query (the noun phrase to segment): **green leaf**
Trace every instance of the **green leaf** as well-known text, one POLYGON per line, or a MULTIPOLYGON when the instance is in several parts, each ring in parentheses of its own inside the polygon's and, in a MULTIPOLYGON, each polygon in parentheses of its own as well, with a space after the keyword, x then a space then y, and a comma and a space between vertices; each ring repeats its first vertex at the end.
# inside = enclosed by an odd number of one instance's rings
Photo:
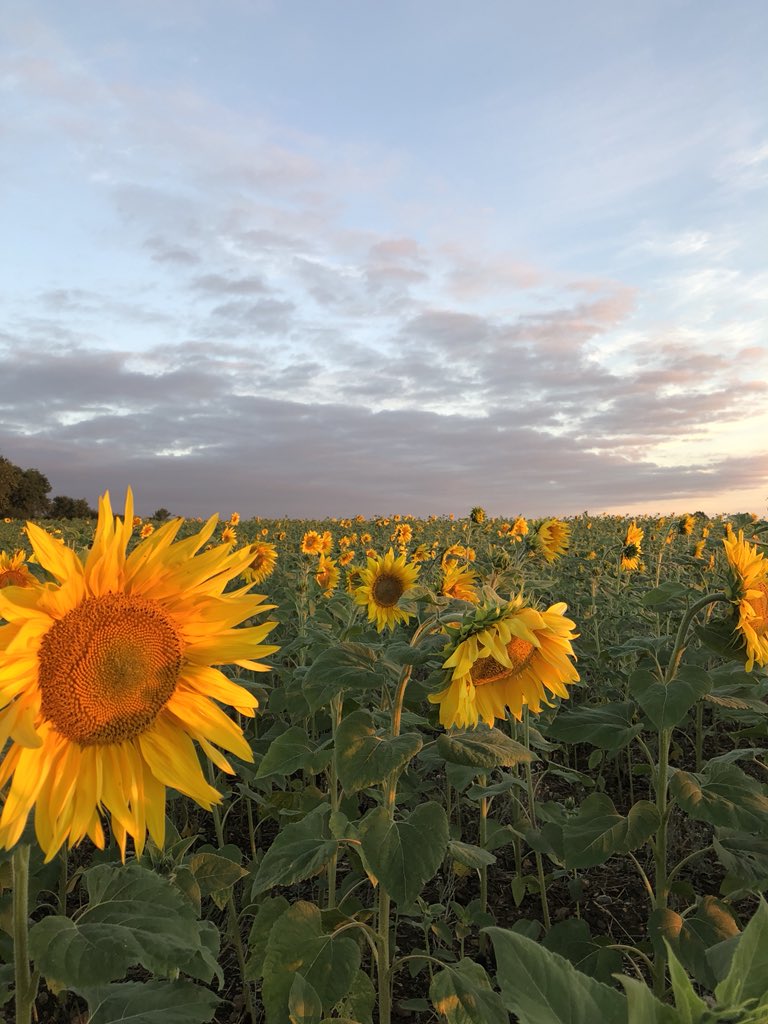
POLYGON ((692 592, 691 588, 674 581, 667 581, 659 586, 645 593, 641 599, 643 606, 657 610, 665 610, 671 608, 685 598, 693 593, 698 597, 698 592, 692 592))
POLYGON ((506 1008, 516 1014, 524 1024, 624 1024, 627 1020, 627 1005, 625 999, 614 989, 595 980, 576 970, 569 961, 546 949, 534 941, 511 931, 495 927, 483 929, 492 939, 497 963, 497 978, 506 1008))
POLYGON ((561 707, 555 719, 546 729, 547 735, 555 739, 573 743, 585 742, 602 749, 616 751, 627 745, 642 729, 642 724, 631 725, 635 707, 633 700, 619 703, 612 703, 595 707, 561 707))
POLYGON ((736 947, 728 974, 716 987, 715 994, 719 1002, 725 1006, 736 1006, 749 999, 757 999, 761 1004, 768 1000, 768 905, 762 898, 758 908, 744 929, 736 947))
POLYGON ((447 1024, 508 1024, 508 1016, 500 995, 493 991, 485 969, 480 965, 465 957, 454 966, 449 966, 434 975, 429 992, 433 1008, 447 1024))
POLYGON ((258 869, 253 883, 252 894, 256 895, 276 885, 289 885, 317 874, 330 860, 338 848, 338 841, 328 836, 327 819, 331 807, 323 802, 299 821, 284 826, 267 851, 258 869))
POLYGON ((345 792, 351 794, 373 785, 381 783, 391 774, 402 769, 421 748, 424 742, 419 734, 406 734, 395 737, 378 736, 372 715, 365 710, 357 710, 346 716, 337 728, 335 746, 336 770, 345 792))
POLYGON ((685 968, 691 973, 698 983, 711 990, 715 987, 716 981, 706 950, 738 933, 738 927, 727 905, 711 896, 703 899, 694 914, 684 918, 670 908, 652 911, 649 920, 649 933, 658 952, 662 952, 664 940, 670 945, 685 968))
POLYGON ((542 944, 551 951, 567 959, 580 971, 606 984, 613 985, 613 975, 621 972, 623 964, 621 953, 617 950, 606 948, 592 938, 588 924, 584 919, 570 918, 553 926, 543 940, 542 944))
POLYGON ((682 1024, 675 1009, 659 1001, 644 982, 623 975, 619 980, 624 988, 627 1000, 627 1024, 682 1024))
POLYGON ((537 760, 536 755, 497 729, 482 725, 472 730, 453 730, 439 735, 437 741, 437 750, 447 762, 485 770, 497 767, 508 767, 537 760))
POLYGON ((768 887, 768 846, 764 838, 747 835, 741 832, 723 829, 718 831, 713 843, 715 852, 720 862, 730 874, 747 886, 762 889, 768 887))
POLYGON ((185 980, 167 981, 152 980, 143 982, 128 982, 101 986, 82 990, 89 1007, 89 1024, 207 1024, 212 1020, 220 999, 209 990, 185 980))
POLYGON ((714 764, 699 774, 678 771, 671 778, 670 789, 680 805, 694 820, 704 821, 717 826, 768 836, 768 799, 759 783, 732 764, 714 764))
POLYGON ((273 925, 264 962, 262 995, 267 1017, 267 1024, 290 1024, 289 999, 295 975, 300 974, 316 993, 322 1003, 323 1011, 327 1013, 348 993, 355 979, 360 964, 360 951, 358 943, 347 935, 338 938, 322 932, 322 921, 319 909, 312 904, 300 901, 291 906, 273 925))
POLYGON ((668 942, 665 942, 668 960, 668 966, 675 999, 675 1004, 679 1018, 680 1024, 699 1024, 703 1015, 708 1009, 707 1004, 697 995, 689 978, 671 946, 668 942))
POLYGON ((256 778, 263 778, 271 775, 288 776, 305 767, 309 759, 316 749, 316 745, 309 738, 305 730, 297 726, 292 726, 273 740, 260 763, 256 772, 256 778))
POLYGON ((329 703, 330 699, 345 690, 362 692, 369 689, 381 687, 389 677, 377 657, 376 653, 364 644, 343 642, 325 649, 316 657, 308 668, 302 684, 302 693, 312 713, 329 703))
POLYGON ((246 980, 254 981, 262 977, 263 964, 272 927, 277 919, 281 917, 290 906, 289 902, 280 894, 279 896, 267 898, 259 907, 251 927, 248 942, 250 957, 246 964, 246 980))
POLYGON ((290 1024, 319 1024, 322 1017, 322 1003, 313 986, 306 980, 302 974, 297 972, 294 976, 289 993, 288 1005, 290 1024))
POLYGON ((638 848, 660 827, 660 817, 654 804, 647 801, 640 801, 633 805, 626 817, 618 813, 611 799, 603 793, 593 793, 586 798, 575 817, 566 821, 563 827, 564 849, 566 865, 569 869, 590 867, 603 863, 614 854, 625 854, 638 848))
POLYGON ((84 876, 90 898, 87 907, 76 920, 55 915, 45 918, 32 927, 29 938, 30 954, 43 974, 70 988, 80 988, 102 984, 123 977, 130 965, 141 964, 153 973, 167 974, 176 969, 183 969, 206 949, 193 907, 180 891, 165 879, 136 863, 125 866, 99 865, 87 871, 84 876))
POLYGON ((202 896, 211 896, 221 910, 226 903, 230 891, 235 884, 248 874, 248 871, 229 858, 208 852, 201 852, 193 855, 188 861, 187 865, 194 875, 199 887, 202 896))
POLYGON ((712 690, 712 679, 704 670, 693 666, 683 666, 669 684, 662 683, 648 670, 640 669, 631 674, 628 688, 654 726, 658 729, 675 727, 682 721, 690 708, 706 693, 712 690))
POLYGON ((400 904, 408 904, 414 901, 424 886, 436 873, 445 855, 449 836, 447 817, 441 805, 431 801, 420 805, 404 820, 392 821, 386 807, 379 807, 368 814, 361 825, 362 848, 370 868, 392 898, 400 904))
POLYGON ((372 1014, 377 998, 376 991, 367 973, 363 970, 358 970, 348 992, 337 1004, 336 1009, 341 1018, 351 1018, 361 1024, 372 1024, 372 1014))
POLYGON ((490 866, 496 862, 496 858, 493 854, 479 846, 469 844, 454 840, 450 840, 448 844, 448 855, 461 864, 471 868, 478 869, 484 866, 490 866))

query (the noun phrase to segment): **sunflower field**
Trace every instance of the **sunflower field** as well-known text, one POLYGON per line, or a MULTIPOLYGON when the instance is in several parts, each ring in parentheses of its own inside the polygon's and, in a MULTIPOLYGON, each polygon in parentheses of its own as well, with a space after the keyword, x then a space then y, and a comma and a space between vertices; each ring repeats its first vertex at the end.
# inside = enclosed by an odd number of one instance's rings
POLYGON ((117 514, 104 494, 97 520, 3 521, 0 536, 0 1020, 44 1024, 235 1024, 390 1024, 394 1021, 458 1024, 768 1024, 768 522, 749 516, 493 518, 477 505, 463 518, 395 515, 334 520, 141 520, 130 492, 117 514))

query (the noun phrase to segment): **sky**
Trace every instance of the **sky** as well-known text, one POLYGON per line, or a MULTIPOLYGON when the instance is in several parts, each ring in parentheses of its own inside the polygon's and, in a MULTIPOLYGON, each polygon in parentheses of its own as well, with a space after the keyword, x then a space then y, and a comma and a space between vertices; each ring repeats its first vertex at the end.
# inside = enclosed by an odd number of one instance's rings
POLYGON ((0 40, 0 455, 47 475, 54 493, 95 500, 107 488, 117 506, 131 484, 141 515, 163 506, 178 514, 312 518, 399 513, 464 515, 478 504, 493 516, 752 511, 765 516, 768 503, 768 5, 761 0, 538 1, 378 0, 4 0, 0 40))

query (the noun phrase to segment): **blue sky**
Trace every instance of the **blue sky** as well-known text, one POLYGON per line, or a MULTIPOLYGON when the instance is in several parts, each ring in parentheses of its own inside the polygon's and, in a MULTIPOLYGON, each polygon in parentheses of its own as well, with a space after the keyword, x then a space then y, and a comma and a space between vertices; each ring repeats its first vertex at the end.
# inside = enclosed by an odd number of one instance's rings
POLYGON ((47 473, 55 492, 89 497, 133 484, 142 512, 164 505, 181 514, 325 515, 456 512, 480 503, 492 514, 570 514, 581 510, 765 512, 768 496, 768 272, 765 268, 768 173, 768 7, 761 2, 515 3, 208 0, 7 4, 0 50, 0 209, 5 243, 0 279, 0 415, 5 457, 47 473))

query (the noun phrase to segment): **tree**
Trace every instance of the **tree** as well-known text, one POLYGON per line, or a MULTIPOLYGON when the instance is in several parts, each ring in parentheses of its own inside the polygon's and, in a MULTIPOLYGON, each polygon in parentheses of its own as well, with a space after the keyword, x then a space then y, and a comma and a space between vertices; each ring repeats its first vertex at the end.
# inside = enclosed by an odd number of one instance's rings
POLYGON ((50 505, 50 514, 53 518, 62 519, 89 518, 94 518, 98 515, 94 509, 90 507, 86 499, 82 498, 76 499, 63 495, 57 495, 53 499, 50 505))
POLYGON ((8 513, 16 518, 36 518, 46 515, 49 509, 49 500, 48 495, 51 489, 51 484, 46 476, 36 469, 31 468, 21 471, 19 479, 11 495, 12 512, 8 513))
POLYGON ((168 520, 172 516, 169 510, 163 507, 161 507, 154 512, 150 518, 155 520, 164 521, 168 520))
POLYGON ((12 493, 18 482, 22 469, 0 455, 0 513, 4 516, 9 515, 10 499, 12 493))

